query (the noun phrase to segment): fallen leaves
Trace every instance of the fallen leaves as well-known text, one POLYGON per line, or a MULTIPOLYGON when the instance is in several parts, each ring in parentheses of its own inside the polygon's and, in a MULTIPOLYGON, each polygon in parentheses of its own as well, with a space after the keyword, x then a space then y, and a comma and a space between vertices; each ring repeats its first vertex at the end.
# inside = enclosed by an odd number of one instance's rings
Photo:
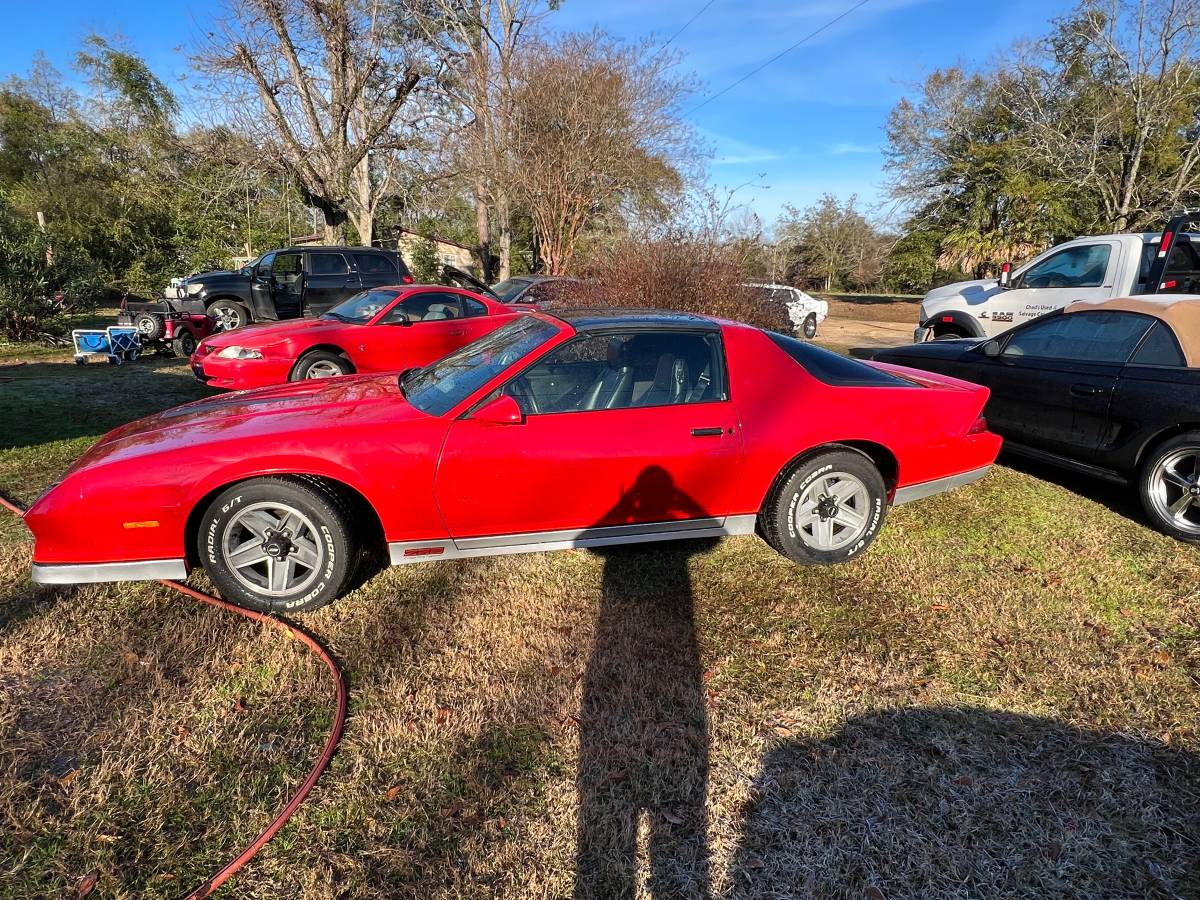
POLYGON ((77 887, 75 896, 77 900, 89 896, 94 890, 98 882, 99 876, 98 870, 94 870, 83 878, 77 887))

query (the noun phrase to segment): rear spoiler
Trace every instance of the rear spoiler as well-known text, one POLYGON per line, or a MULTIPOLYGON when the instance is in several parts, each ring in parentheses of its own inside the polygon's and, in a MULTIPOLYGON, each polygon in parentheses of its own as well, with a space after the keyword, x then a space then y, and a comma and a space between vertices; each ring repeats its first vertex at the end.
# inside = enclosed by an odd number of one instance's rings
POLYGON ((1200 209, 1184 209, 1172 212, 1169 220, 1162 233, 1156 254, 1147 277, 1147 293, 1153 294, 1166 288, 1163 282, 1163 276, 1170 256, 1170 252, 1178 235, 1187 231, 1189 226, 1200 221, 1200 209))

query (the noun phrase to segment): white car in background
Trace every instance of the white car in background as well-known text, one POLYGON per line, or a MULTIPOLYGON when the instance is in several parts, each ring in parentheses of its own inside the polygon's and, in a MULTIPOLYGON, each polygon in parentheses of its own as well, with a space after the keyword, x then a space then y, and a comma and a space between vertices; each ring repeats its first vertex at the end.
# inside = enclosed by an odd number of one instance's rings
POLYGON ((828 302, 813 297, 798 288, 779 284, 748 283, 743 285, 760 292, 765 301, 786 303, 788 315, 794 330, 810 340, 816 335, 818 324, 828 316, 828 302))

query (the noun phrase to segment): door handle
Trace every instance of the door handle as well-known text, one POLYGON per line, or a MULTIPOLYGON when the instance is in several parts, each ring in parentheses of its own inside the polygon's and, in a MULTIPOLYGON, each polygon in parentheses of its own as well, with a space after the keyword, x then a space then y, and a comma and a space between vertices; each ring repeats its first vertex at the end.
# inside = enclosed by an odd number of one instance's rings
POLYGON ((693 428, 690 434, 694 437, 719 436, 723 433, 723 429, 720 427, 710 427, 706 428, 693 428))
POLYGON ((1070 386, 1070 394, 1074 396, 1081 397, 1095 396, 1107 393, 1109 389, 1104 387, 1089 384, 1077 383, 1070 386))
POLYGON ((451 331, 450 329, 449 334, 453 336, 460 336, 466 333, 463 329, 456 329, 451 331))

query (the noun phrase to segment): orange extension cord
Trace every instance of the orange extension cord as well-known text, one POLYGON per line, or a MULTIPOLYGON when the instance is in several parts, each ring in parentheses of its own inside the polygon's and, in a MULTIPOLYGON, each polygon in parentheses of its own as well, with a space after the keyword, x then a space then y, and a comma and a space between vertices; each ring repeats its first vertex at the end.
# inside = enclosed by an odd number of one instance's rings
MULTIPOLYGON (((252 858, 279 830, 302 803, 331 761, 342 734, 348 707, 348 691, 345 676, 330 653, 310 634, 273 616, 243 608, 193 589, 172 580, 161 580, 160 583, 193 599, 256 621, 268 624, 304 644, 325 663, 333 679, 335 690, 335 712, 333 724, 320 757, 298 790, 262 832, 235 858, 200 886, 186 895, 185 900, 196 900, 209 896, 252 858)), ((0 505, 22 518, 25 510, 0 495, 0 505)))

